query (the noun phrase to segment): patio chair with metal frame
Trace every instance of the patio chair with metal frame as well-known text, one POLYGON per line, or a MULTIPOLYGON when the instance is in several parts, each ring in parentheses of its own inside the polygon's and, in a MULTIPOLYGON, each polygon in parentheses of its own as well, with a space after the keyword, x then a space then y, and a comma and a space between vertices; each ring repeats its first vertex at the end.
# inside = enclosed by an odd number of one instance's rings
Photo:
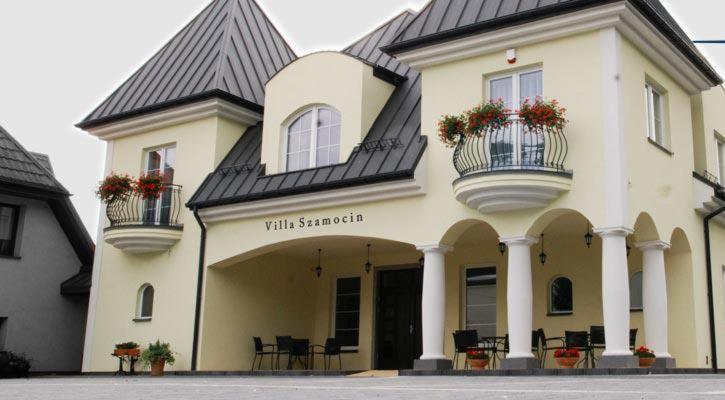
POLYGON ((260 337, 253 337, 254 346, 255 350, 254 358, 251 367, 251 371, 254 371, 254 367, 258 356, 259 358, 259 364, 257 368, 258 370, 261 369, 262 362, 265 355, 270 355, 270 369, 274 369, 274 357, 276 353, 275 349, 277 347, 272 344, 264 344, 260 337), (271 348, 271 351, 267 351, 268 348, 271 348))
POLYGON ((331 366, 331 361, 332 357, 337 356, 338 358, 338 364, 339 370, 342 370, 342 366, 341 355, 342 351, 341 346, 338 341, 334 338, 327 338, 324 346, 316 345, 312 346, 313 365, 314 363, 314 356, 318 354, 323 355, 323 367, 326 372, 331 366), (319 353, 315 353, 315 349, 319 348, 323 351, 319 353))
POLYGON ((577 362, 577 366, 584 364, 585 367, 588 368, 590 363, 591 357, 591 348, 589 345, 589 333, 586 331, 565 331, 565 340, 567 349, 575 349, 584 352, 584 358, 577 362))
POLYGON ((547 338, 547 337, 542 327, 537 330, 539 340, 541 345, 540 358, 540 364, 541 368, 545 368, 546 361, 549 350, 557 350, 565 347, 566 342, 564 337, 555 337, 547 338))
POLYGON ((454 349, 454 356, 453 361, 454 369, 458 368, 459 355, 463 353, 464 363, 464 370, 469 368, 466 353, 468 349, 478 347, 478 332, 475 330, 459 330, 454 332, 453 331, 454 349))
POLYGON ((304 370, 309 370, 310 348, 310 343, 309 339, 292 339, 292 345, 291 350, 289 354, 288 369, 292 369, 296 361, 300 363, 304 370))
POLYGON ((290 355, 292 348, 292 336, 276 336, 276 369, 280 370, 280 357, 283 355, 287 355, 288 359, 288 365, 290 360, 291 355, 290 355))
POLYGON ((595 350, 602 350, 602 351, 606 349, 606 338, 604 328, 603 326, 590 326, 589 337, 589 345, 591 349, 592 365, 594 367, 596 367, 596 363, 600 359, 596 357, 595 350))
POLYGON ((629 334, 629 342, 630 350, 634 351, 636 346, 636 340, 638 329, 634 328, 635 329, 630 329, 629 334))

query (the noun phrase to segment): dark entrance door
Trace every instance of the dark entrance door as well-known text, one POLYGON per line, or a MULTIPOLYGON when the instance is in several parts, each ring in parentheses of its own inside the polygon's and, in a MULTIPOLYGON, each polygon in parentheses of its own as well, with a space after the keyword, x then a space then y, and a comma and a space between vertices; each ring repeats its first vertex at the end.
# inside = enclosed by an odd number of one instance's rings
POLYGON ((421 316, 422 281, 422 270, 419 268, 382 271, 378 274, 378 285, 376 311, 376 369, 412 369, 414 360, 422 355, 421 316))

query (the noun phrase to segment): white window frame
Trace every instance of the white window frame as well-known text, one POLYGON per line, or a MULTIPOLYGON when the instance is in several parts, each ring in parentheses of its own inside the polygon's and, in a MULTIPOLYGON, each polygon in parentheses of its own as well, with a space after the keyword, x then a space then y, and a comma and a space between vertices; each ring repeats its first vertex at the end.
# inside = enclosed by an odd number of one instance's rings
MULTIPOLYGON (((542 78, 542 91, 541 95, 543 99, 545 94, 544 75, 544 71, 542 66, 535 66, 537 67, 528 68, 496 74, 489 75, 485 76, 485 87, 484 96, 485 102, 499 100, 491 98, 491 82, 510 77, 512 82, 512 95, 511 114, 509 118, 514 119, 519 119, 519 116, 513 112, 521 108, 521 87, 520 83, 521 75, 524 75, 536 72, 541 72, 542 78)), ((513 158, 513 162, 518 166, 521 161, 521 148, 520 133, 513 135, 513 147, 514 151, 513 158)))
MULTIPOLYGON (((358 307, 358 315, 361 316, 362 301, 363 279, 361 275, 357 274, 353 274, 349 275, 343 275, 335 276, 332 291, 332 313, 330 326, 331 328, 330 337, 336 337, 336 327, 337 305, 337 287, 339 279, 345 279, 356 278, 360 279, 360 287, 358 295, 360 300, 360 303, 358 307)), ((356 351, 359 349, 360 341, 360 318, 358 318, 358 346, 341 346, 341 351, 356 351)))
MULTIPOLYGON (((632 281, 634 277, 638 274, 642 277, 641 278, 640 280, 643 286, 643 271, 641 270, 636 270, 629 278, 629 285, 630 301, 631 299, 631 295, 632 281)), ((643 304, 637 307, 630 305, 630 311, 642 311, 643 309, 643 304)), ((644 287, 640 287, 640 291, 643 297, 643 288, 644 287)), ((642 301, 644 301, 644 298, 642 298, 642 301)))
POLYGON ((646 110, 647 134, 648 138, 661 147, 668 148, 667 126, 666 122, 667 116, 665 107, 666 99, 666 94, 663 90, 659 89, 650 83, 646 83, 645 86, 646 110), (654 96, 656 95, 660 98, 659 107, 660 122, 659 126, 661 135, 658 139, 657 128, 654 96))
POLYGON ((140 321, 150 321, 153 317, 153 303, 150 316, 143 316, 142 313, 145 298, 144 295, 145 291, 150 287, 154 292, 153 296, 155 301, 156 294, 156 290, 153 285, 148 283, 144 283, 138 290, 137 295, 137 302, 135 320, 140 321))
MULTIPOLYGON (((149 159, 151 152, 160 151, 161 155, 159 172, 163 175, 165 168, 167 153, 168 150, 172 149, 176 150, 176 144, 174 143, 158 146, 152 148, 146 149, 144 153, 144 159, 143 172, 145 175, 149 173, 149 159)), ((161 197, 157 201, 154 220, 157 224, 160 224, 162 208, 161 197)), ((144 213, 145 211, 149 200, 144 200, 144 213)), ((176 161, 173 167, 176 171, 176 161)), ((171 182, 173 185, 173 176, 171 182)))
POLYGON ((467 283, 467 270, 472 269, 494 268, 496 272, 496 319, 495 323, 496 333, 499 329, 499 304, 498 300, 499 292, 499 269, 497 265, 493 263, 481 263, 483 264, 468 265, 463 268, 461 279, 461 283, 463 290, 461 290, 461 302, 462 306, 460 312, 461 312, 460 319, 460 329, 464 330, 468 329, 468 311, 467 292, 468 288, 467 283))
POLYGON ((549 280, 547 287, 548 309, 548 315, 570 315, 574 313, 574 286, 575 288, 574 281, 570 276, 562 275, 556 275, 549 280), (562 278, 566 279, 570 282, 571 286, 571 294, 572 306, 571 310, 560 310, 554 311, 553 306, 552 289, 554 282, 562 278))
POLYGON ((725 158, 721 157, 721 147, 725 150, 725 139, 718 133, 720 132, 715 131, 715 148, 716 158, 717 166, 716 164, 718 181, 721 185, 725 183, 725 177, 723 173, 725 170, 725 158))
MULTIPOLYGON (((284 143, 282 155, 282 166, 281 170, 284 172, 293 172, 288 169, 289 129, 293 123, 297 121, 300 117, 309 112, 312 112, 312 125, 310 135, 310 147, 309 164, 307 167, 298 169, 292 171, 300 171, 308 169, 317 168, 317 134, 318 126, 315 122, 319 120, 319 109, 327 109, 334 113, 337 113, 340 117, 340 139, 338 146, 341 150, 342 138, 342 114, 335 108, 331 106, 323 104, 320 104, 308 107, 294 114, 288 120, 289 122, 284 125, 283 134, 283 141, 284 143)), ((340 163, 342 154, 338 153, 338 160, 328 165, 335 165, 340 163)))

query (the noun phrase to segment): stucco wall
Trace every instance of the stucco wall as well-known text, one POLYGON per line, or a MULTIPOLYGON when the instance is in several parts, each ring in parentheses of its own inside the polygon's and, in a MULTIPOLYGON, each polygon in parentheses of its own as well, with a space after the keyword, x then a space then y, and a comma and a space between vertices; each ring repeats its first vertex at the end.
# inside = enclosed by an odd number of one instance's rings
POLYGON ((32 361, 32 371, 80 371, 83 351, 83 339, 87 306, 87 297, 68 297, 60 295, 60 283, 78 273, 81 263, 47 203, 42 201, 4 195, 0 195, 0 202, 21 206, 20 243, 20 259, 0 258, 0 317, 8 318, 3 328, 6 332, 4 349, 24 355, 32 361))
MULTIPOLYGON (((169 342, 177 353, 177 364, 168 368, 186 370, 190 368, 191 349, 193 333, 200 230, 190 210, 183 206, 209 172, 217 165, 244 132, 246 127, 222 118, 210 117, 204 119, 114 140, 111 170, 118 173, 126 173, 137 176, 142 172, 145 150, 151 148, 172 143, 176 145, 176 161, 174 183, 182 186, 180 221, 184 224, 182 239, 166 252, 137 255, 126 253, 104 242, 98 245, 103 247, 100 271, 99 295, 96 314, 95 330, 93 334, 90 371, 109 371, 117 369, 117 360, 109 355, 116 342, 135 341, 145 346, 150 342, 159 339, 169 342), (155 288, 153 319, 147 322, 134 322, 139 288, 147 282, 155 288)), ((103 217, 102 224, 108 224, 107 219, 103 217)))

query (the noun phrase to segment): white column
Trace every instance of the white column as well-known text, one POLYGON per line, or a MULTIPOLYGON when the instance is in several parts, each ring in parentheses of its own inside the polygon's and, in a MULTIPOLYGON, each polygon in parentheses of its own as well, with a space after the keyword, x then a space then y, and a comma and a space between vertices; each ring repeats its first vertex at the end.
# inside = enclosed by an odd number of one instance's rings
POLYGON ((508 250, 507 295, 507 310, 509 341, 509 352, 507 359, 535 358, 531 351, 533 316, 533 298, 531 256, 531 246, 537 243, 539 239, 528 236, 518 236, 516 237, 501 237, 500 241, 507 244, 508 250))
POLYGON ((418 246, 418 249, 424 253, 423 289, 422 298, 422 331, 423 353, 419 360, 442 360, 446 359, 444 352, 445 283, 445 253, 452 251, 451 247, 443 245, 418 246))
POLYGON ((629 282, 626 249, 626 237, 632 233, 632 230, 622 227, 596 229, 595 231, 602 239, 602 300, 606 347, 603 356, 633 356, 629 348, 630 311, 629 282))
POLYGON ((664 251, 670 248, 670 244, 662 241, 652 241, 635 244, 642 251, 643 259, 643 311, 644 317, 645 339, 647 346, 654 351, 657 358, 672 358, 668 351, 668 320, 667 293, 664 256, 664 251))

